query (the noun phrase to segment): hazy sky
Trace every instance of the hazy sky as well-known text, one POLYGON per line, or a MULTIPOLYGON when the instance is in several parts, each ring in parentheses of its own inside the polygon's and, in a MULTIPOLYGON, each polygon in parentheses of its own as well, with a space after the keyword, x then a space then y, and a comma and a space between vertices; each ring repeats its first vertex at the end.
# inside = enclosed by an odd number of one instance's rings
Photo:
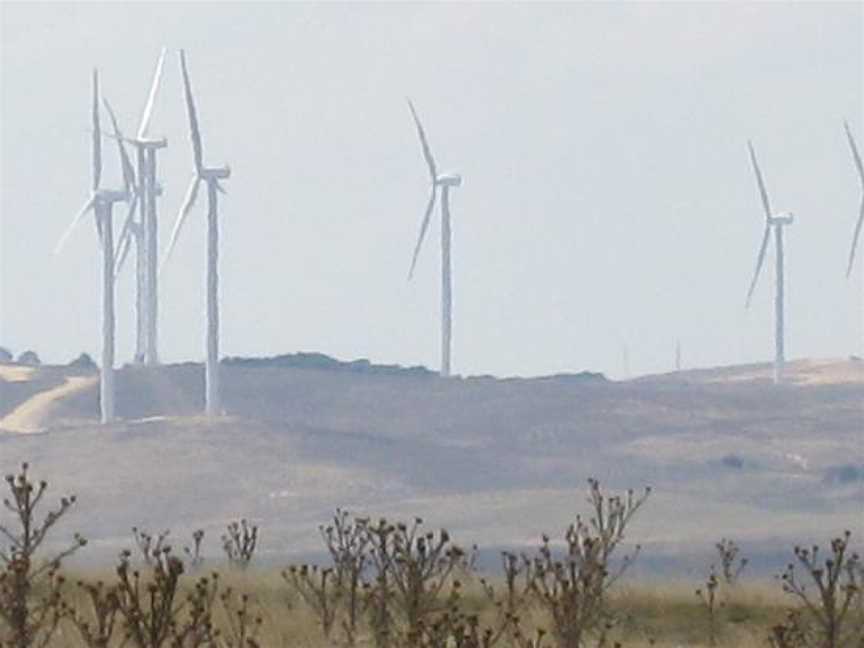
MULTIPOLYGON (((80 226, 59 258, 51 255, 57 239, 89 192, 89 78, 94 65, 126 131, 134 132, 161 46, 170 50, 151 131, 170 140, 159 161, 165 194, 160 204, 160 238, 165 246, 193 166, 176 51, 185 47, 199 110, 207 164, 233 167, 221 207, 222 352, 258 356, 312 349, 345 358, 439 366, 440 253, 437 213, 412 283, 405 281, 428 190, 428 175, 404 97, 413 97, 440 168, 461 172, 465 182, 453 195, 454 259, 454 370, 459 373, 535 374, 588 369, 622 375, 626 344, 633 374, 671 370, 676 337, 681 339, 685 366, 702 366, 768 360, 772 355, 773 256, 769 257, 750 311, 743 308, 764 221, 746 150, 747 138, 754 139, 775 209, 796 212, 788 237, 788 348, 792 357, 836 357, 862 352, 862 267, 846 282, 845 262, 861 192, 841 125, 846 118, 864 149, 864 8, 862 4, 337 4, 2 4, 0 136, 0 346, 36 349, 46 361, 66 362, 84 349, 96 357, 99 349, 99 255, 92 221, 80 226)), ((203 193, 162 279, 160 334, 164 361, 204 358, 205 203, 203 193)), ((132 263, 118 285, 119 360, 129 360, 133 345, 132 263)), ((106 186, 118 179, 115 149, 105 146, 106 186)))

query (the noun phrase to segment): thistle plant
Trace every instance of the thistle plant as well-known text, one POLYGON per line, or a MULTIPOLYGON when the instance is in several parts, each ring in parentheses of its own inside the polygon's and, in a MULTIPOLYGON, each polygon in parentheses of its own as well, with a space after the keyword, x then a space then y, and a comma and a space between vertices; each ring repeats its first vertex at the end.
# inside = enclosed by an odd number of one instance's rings
MULTIPOLYGON (((521 628, 521 613, 530 603, 530 597, 532 593, 532 562, 525 556, 520 557, 508 551, 502 551, 501 560, 504 577, 504 589, 502 595, 498 595, 493 585, 483 577, 479 581, 487 600, 494 606, 496 613, 494 625, 496 629, 493 633, 493 638, 500 636, 508 636, 511 644, 521 646, 528 640, 524 635, 521 628)), ((545 630, 533 640, 542 641, 545 630)))
POLYGON ((144 530, 137 527, 132 527, 132 532, 135 543, 141 554, 144 561, 147 566, 152 566, 167 545, 167 538, 170 534, 170 530, 165 530, 154 535, 144 530))
MULTIPOLYGON (((300 597, 315 616, 325 638, 329 642, 340 604, 342 592, 335 581, 333 568, 320 568, 316 565, 304 565, 292 565, 282 572, 282 577, 300 597)), ((349 643, 353 645, 353 639, 349 643)))
POLYGON ((183 603, 180 594, 180 578, 184 570, 183 561, 171 555, 170 547, 164 547, 159 552, 151 554, 151 573, 147 579, 139 570, 133 569, 130 563, 131 553, 127 550, 121 553, 116 572, 117 578, 116 597, 125 637, 136 648, 161 648, 168 645, 183 603))
POLYGON ((241 519, 239 522, 235 521, 228 524, 226 531, 222 536, 222 545, 229 564, 240 569, 246 569, 250 565, 258 544, 259 534, 259 527, 250 523, 245 519, 241 519))
POLYGON ((817 630, 823 648, 844 648, 864 646, 864 621, 857 609, 863 595, 861 577, 861 560, 858 554, 849 550, 851 532, 847 530, 842 536, 831 540, 828 555, 822 560, 820 547, 816 545, 808 549, 796 546, 794 552, 798 565, 803 571, 803 578, 796 569, 796 563, 790 563, 781 577, 783 590, 797 599, 803 606, 817 630))
POLYGON ((226 623, 223 630, 218 632, 217 641, 214 648, 263 648, 263 644, 258 639, 263 623, 261 615, 253 612, 250 597, 246 594, 236 594, 231 588, 227 588, 218 596, 225 613, 226 623))
POLYGON ((119 603, 115 587, 106 585, 102 580, 92 584, 79 581, 77 586, 85 595, 89 614, 85 614, 81 609, 72 610, 69 616, 70 621, 78 632, 82 641, 87 648, 108 648, 109 643, 114 635, 119 613, 119 603))
POLYGON ((531 562, 531 587, 535 599, 548 614, 551 622, 551 634, 558 648, 583 648, 589 634, 596 634, 600 642, 605 642, 611 616, 606 601, 606 592, 623 574, 640 552, 638 544, 632 556, 625 556, 616 570, 612 570, 611 557, 624 538, 624 531, 650 494, 650 487, 638 498, 631 489, 623 496, 608 496, 603 494, 597 479, 589 479, 589 503, 593 512, 588 519, 578 516, 565 533, 565 554, 560 557, 553 552, 549 536, 543 535, 541 546, 535 556, 525 559, 531 562))
POLYGON ((353 646, 356 641, 356 636, 362 610, 362 579, 369 560, 369 548, 372 540, 366 532, 365 521, 352 520, 346 510, 338 509, 329 525, 319 527, 319 531, 332 561, 338 598, 342 603, 344 610, 342 626, 347 645, 353 646))
POLYGON ((716 572, 715 566, 711 565, 707 579, 704 588, 699 588, 695 592, 707 614, 709 623, 709 646, 713 647, 717 645, 718 616, 719 609, 724 604, 718 600, 717 592, 720 582, 716 572))
POLYGON ((720 558, 721 571, 723 579, 726 585, 733 586, 738 582, 740 575, 749 562, 745 557, 738 558, 740 550, 736 543, 728 539, 724 538, 714 545, 720 558))
POLYGON ((421 529, 424 521, 417 517, 410 525, 402 522, 391 524, 383 519, 373 526, 366 521, 363 525, 370 538, 370 557, 376 573, 374 589, 378 589, 377 596, 373 590, 374 605, 389 605, 387 609, 377 609, 373 606, 374 614, 379 621, 384 619, 385 614, 395 613, 401 621, 400 635, 410 640, 421 635, 421 623, 426 622, 431 615, 441 610, 440 593, 451 581, 451 575, 458 569, 467 569, 465 552, 451 541, 449 533, 443 529, 437 533, 421 529), (380 588, 389 588, 390 592, 382 592, 380 588))
POLYGON ((0 534, 5 544, 0 550, 0 618, 6 627, 0 627, 0 646, 12 648, 26 648, 47 646, 56 632, 60 622, 69 612, 62 596, 64 580, 58 573, 62 561, 86 544, 86 540, 78 534, 74 534, 72 543, 46 559, 38 560, 36 554, 55 525, 69 512, 76 502, 74 495, 61 498, 58 507, 48 511, 43 519, 39 520, 37 511, 48 489, 47 481, 33 482, 28 475, 29 464, 23 463, 18 475, 8 475, 5 480, 10 492, 10 496, 3 499, 4 508, 12 514, 13 524, 0 523, 0 534))
POLYGON ((184 552, 187 557, 187 565, 191 571, 199 568, 203 565, 204 559, 202 553, 202 545, 205 533, 201 528, 192 533, 193 544, 191 548, 188 546, 184 547, 184 552))

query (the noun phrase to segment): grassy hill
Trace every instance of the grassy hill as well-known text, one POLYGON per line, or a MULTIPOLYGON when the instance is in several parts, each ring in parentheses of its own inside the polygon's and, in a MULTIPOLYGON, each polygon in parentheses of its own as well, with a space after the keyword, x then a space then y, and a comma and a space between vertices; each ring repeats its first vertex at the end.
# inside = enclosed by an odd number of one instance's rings
MULTIPOLYGON (((529 379, 443 378, 424 370, 338 362, 311 354, 263 360, 232 359, 223 363, 226 417, 212 422, 198 416, 203 406, 203 368, 197 364, 125 368, 118 374, 118 423, 104 428, 96 425, 98 392, 92 383, 53 403, 41 422, 42 433, 26 435, 0 431, 0 470, 10 473, 21 460, 31 460, 36 475, 50 478, 54 492, 77 492, 81 504, 71 523, 94 541, 90 555, 106 555, 129 543, 129 527, 170 528, 181 538, 197 527, 206 528, 213 543, 227 519, 244 516, 262 523, 262 551, 274 558, 317 548, 317 527, 337 505, 377 515, 427 518, 431 524, 447 526, 461 542, 493 547, 534 543, 542 531, 558 534, 584 506, 583 487, 591 475, 613 490, 652 484, 655 492, 633 529, 634 539, 645 545, 649 564, 695 561, 722 536, 732 537, 767 564, 785 558, 796 541, 820 540, 847 527, 864 539, 864 362, 792 362, 789 384, 771 385, 769 365, 688 371, 616 383, 590 373, 529 379)), ((0 375, 0 422, 29 397, 64 382, 63 368, 40 368, 14 383, 0 375)))

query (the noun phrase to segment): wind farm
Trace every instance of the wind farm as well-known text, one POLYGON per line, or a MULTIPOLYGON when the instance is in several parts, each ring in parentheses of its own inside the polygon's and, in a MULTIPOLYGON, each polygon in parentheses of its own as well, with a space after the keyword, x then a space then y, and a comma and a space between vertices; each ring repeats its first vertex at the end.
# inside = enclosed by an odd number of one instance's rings
MULTIPOLYGON (((631 511, 617 556, 640 585, 680 578, 700 629, 718 623, 714 646, 744 648, 735 591, 718 569, 716 545, 732 538, 751 559, 741 582, 770 588, 800 548, 851 535, 850 552, 861 553, 864 488, 864 274, 859 273, 864 223, 864 173, 859 145, 864 109, 855 56, 863 42, 856 7, 524 5, 167 5, 156 11, 83 5, 62 9, 14 6, 1 18, 0 169, 0 463, 8 474, 24 463, 82 504, 59 525, 58 552, 68 523, 88 539, 81 573, 133 551, 125 563, 148 579, 155 566, 140 556, 141 530, 171 529, 169 554, 184 562, 183 584, 201 564, 187 539, 203 530, 205 553, 222 541, 226 560, 207 552, 205 571, 234 569, 250 583, 271 570, 280 587, 302 577, 287 564, 325 564, 328 521, 335 509, 368 521, 421 520, 478 552, 470 569, 497 577, 510 554, 538 579, 543 559, 589 549, 595 479, 631 511), (261 528, 252 568, 239 567, 244 532, 261 528), (714 611, 692 592, 712 585, 726 605, 714 611)), ((642 608, 607 636, 629 647, 710 646, 705 637, 682 629, 656 638, 642 608)), ((353 644, 340 597, 331 634, 347 645, 378 645, 366 611, 353 644)), ((511 627, 495 648, 570 648, 551 627, 542 644, 521 644, 511 627)), ((789 607, 772 599, 760 625, 763 640, 789 607)), ((257 648, 294 648, 291 628, 264 640, 257 648)), ((453 597, 485 597, 473 575, 453 597)), ((499 619, 484 601, 478 630, 499 619)), ((422 648, 396 638, 389 648, 422 648)), ((529 623, 548 618, 537 606, 529 623)))

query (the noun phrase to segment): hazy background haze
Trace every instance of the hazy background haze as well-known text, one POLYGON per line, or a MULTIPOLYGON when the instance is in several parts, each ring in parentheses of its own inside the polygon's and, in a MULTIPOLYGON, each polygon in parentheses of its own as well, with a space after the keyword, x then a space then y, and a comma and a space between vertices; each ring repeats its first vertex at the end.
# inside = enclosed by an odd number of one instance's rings
MULTIPOLYGON (((127 133, 135 132, 160 47, 170 48, 150 134, 168 136, 169 147, 158 160, 165 193, 159 205, 163 251, 191 173, 192 161, 176 49, 186 48, 202 127, 206 163, 232 165, 227 197, 221 202, 222 354, 255 356, 311 349, 342 357, 438 367, 440 255, 437 216, 411 284, 405 279, 428 193, 428 175, 404 97, 414 99, 440 168, 462 172, 465 183, 454 194, 454 368, 457 373, 536 374, 589 369, 622 376, 626 344, 632 374, 672 370, 676 337, 680 338, 686 367, 765 361, 772 357, 772 255, 748 312, 743 305, 763 227, 762 210, 745 147, 753 138, 775 209, 797 215, 788 233, 788 349, 791 357, 844 357, 862 351, 862 258, 851 281, 843 276, 861 191, 841 125, 845 118, 864 148, 864 8, 862 4, 274 4, 3 4, 0 37, 0 343, 16 351, 34 347, 45 361, 66 362, 84 349, 96 357, 99 347, 98 249, 91 219, 77 230, 60 256, 51 256, 58 237, 89 193, 90 74, 94 65, 127 133)), ((200 200, 161 279, 160 346, 163 361, 201 360, 204 350, 204 200, 200 200)), ((132 262, 118 284, 118 360, 129 361, 133 344, 132 262)), ((115 148, 105 143, 105 186, 119 183, 115 148)))

